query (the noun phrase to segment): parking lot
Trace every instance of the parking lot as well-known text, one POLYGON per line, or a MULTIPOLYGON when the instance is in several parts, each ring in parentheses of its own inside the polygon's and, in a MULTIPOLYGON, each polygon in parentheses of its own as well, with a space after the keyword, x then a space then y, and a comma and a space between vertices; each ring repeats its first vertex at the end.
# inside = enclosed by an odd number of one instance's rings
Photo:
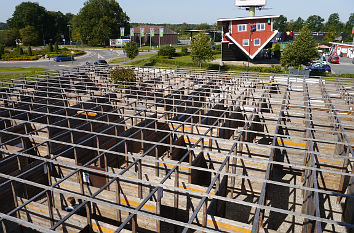
POLYGON ((344 57, 340 57, 340 63, 338 64, 334 64, 330 63, 330 65, 332 69, 332 73, 339 74, 343 74, 347 73, 354 74, 354 64, 352 63, 352 59, 344 57))

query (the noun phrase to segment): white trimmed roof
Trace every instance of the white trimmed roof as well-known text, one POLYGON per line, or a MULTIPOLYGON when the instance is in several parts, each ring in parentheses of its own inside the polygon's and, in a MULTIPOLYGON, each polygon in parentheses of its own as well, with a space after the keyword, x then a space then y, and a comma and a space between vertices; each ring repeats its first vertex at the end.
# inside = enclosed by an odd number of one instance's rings
POLYGON ((337 45, 341 45, 345 46, 354 47, 354 44, 349 44, 341 43, 333 42, 329 42, 330 44, 337 45))
POLYGON ((242 20, 259 19, 263 19, 274 18, 278 18, 281 16, 279 15, 270 15, 266 16, 262 16, 246 17, 230 18, 221 18, 217 20, 217 22, 228 21, 238 21, 242 20))

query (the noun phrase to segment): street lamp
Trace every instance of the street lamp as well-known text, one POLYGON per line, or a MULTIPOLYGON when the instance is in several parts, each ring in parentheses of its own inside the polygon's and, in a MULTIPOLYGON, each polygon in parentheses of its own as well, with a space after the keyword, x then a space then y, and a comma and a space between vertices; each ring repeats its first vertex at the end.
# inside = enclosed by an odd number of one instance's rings
POLYGON ((71 36, 70 29, 71 25, 69 23, 67 26, 69 30, 69 36, 71 51, 71 60, 73 60, 73 54, 72 51, 73 53, 72 49, 72 45, 71 36))
POLYGON ((249 45, 249 54, 248 59, 247 74, 249 71, 249 67, 250 59, 251 53, 250 55, 251 50, 251 46, 252 32, 256 31, 256 25, 252 24, 250 24, 250 30, 249 45))

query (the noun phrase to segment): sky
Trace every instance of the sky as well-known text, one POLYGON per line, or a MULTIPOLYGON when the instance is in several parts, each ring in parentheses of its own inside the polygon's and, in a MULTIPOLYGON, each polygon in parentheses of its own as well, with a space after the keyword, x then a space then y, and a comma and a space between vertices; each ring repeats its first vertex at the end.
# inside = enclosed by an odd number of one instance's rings
MULTIPOLYGON (((192 24, 206 23, 215 24, 218 18, 229 18, 247 16, 248 14, 245 10, 241 10, 234 6, 234 0, 180 0, 176 1, 166 0, 117 0, 120 5, 130 18, 132 23, 164 23, 177 24, 185 22, 192 24)), ((267 10, 257 11, 256 15, 284 15, 289 19, 296 19, 301 16, 304 19, 311 15, 318 15, 327 20, 329 15, 333 13, 339 13, 341 21, 346 23, 351 13, 354 13, 354 0, 267 0, 267 10)), ((60 11, 64 13, 78 13, 86 0, 33 0, 50 11, 60 11)), ((17 5, 25 1, 17 0, 0 0, 0 22, 4 22, 11 17, 17 5)))

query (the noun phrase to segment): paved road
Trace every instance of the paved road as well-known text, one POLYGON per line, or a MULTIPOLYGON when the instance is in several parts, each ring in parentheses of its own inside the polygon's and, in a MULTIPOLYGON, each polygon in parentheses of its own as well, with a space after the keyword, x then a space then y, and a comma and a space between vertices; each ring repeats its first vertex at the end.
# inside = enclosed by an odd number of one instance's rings
POLYGON ((336 73, 337 74, 343 74, 347 73, 354 74, 354 64, 352 64, 352 60, 348 58, 342 57, 340 57, 340 63, 338 64, 330 64, 331 68, 332 68, 332 72, 336 73))
MULTIPOLYGON (((84 50, 87 54, 76 58, 76 60, 71 62, 54 62, 51 58, 51 60, 26 61, 18 61, 14 62, 0 61, 0 67, 23 67, 28 68, 26 67, 37 68, 44 68, 52 70, 58 70, 78 66, 85 65, 87 61, 92 64, 99 59, 103 59, 108 61, 116 58, 124 56, 123 51, 119 50, 115 50, 112 54, 108 49, 96 49, 98 50, 90 49, 84 50)), ((147 53, 143 52, 142 54, 147 53)))

